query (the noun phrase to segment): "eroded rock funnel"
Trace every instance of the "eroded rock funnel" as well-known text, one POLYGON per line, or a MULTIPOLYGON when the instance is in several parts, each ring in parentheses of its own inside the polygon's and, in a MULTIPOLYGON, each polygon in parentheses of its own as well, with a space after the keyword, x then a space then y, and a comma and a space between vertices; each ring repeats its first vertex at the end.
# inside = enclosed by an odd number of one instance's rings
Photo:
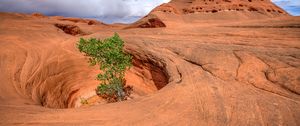
MULTIPOLYGON (((73 108, 80 97, 80 94, 85 94, 84 90, 81 88, 91 84, 94 85, 99 83, 98 81, 94 81, 97 74, 91 71, 95 71, 91 69, 86 69, 82 71, 78 70, 78 66, 66 65, 70 63, 69 61, 65 61, 59 64, 66 64, 62 67, 58 66, 58 64, 54 62, 47 65, 41 69, 36 72, 37 73, 29 83, 31 85, 26 85, 33 87, 31 92, 27 92, 30 97, 34 94, 33 100, 44 107, 53 108, 73 108), (78 80, 82 83, 73 83, 72 78, 75 80, 80 76, 84 79, 89 76, 83 74, 92 72, 92 79, 90 76, 90 83, 89 81, 85 83, 78 80), (33 94, 30 93, 33 92, 33 94)), ((155 90, 159 90, 168 84, 168 77, 165 73, 165 69, 156 63, 160 61, 155 61, 147 59, 142 59, 135 57, 133 59, 133 64, 132 69, 135 69, 137 71, 142 71, 138 73, 140 74, 132 73, 135 78, 142 78, 139 80, 148 80, 144 85, 151 87, 156 87, 155 90)), ((133 93, 135 93, 135 88, 141 88, 133 86, 133 93)), ((88 63, 83 66, 83 63, 81 67, 88 67, 88 63)), ((76 60, 72 61, 81 64, 81 63, 76 60)), ((124 78, 129 80, 131 76, 124 78)), ((134 81, 130 83, 135 83, 134 81)))

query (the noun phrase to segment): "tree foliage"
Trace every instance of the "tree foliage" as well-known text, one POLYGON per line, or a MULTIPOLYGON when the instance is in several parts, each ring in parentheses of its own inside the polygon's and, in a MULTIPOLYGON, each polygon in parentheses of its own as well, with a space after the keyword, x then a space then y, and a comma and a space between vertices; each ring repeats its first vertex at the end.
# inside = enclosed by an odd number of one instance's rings
POLYGON ((124 52, 123 48, 125 44, 116 32, 115 35, 109 38, 102 40, 97 39, 93 38, 87 40, 82 38, 80 40, 77 46, 80 52, 84 52, 89 58, 89 63, 92 65, 99 65, 101 72, 97 75, 97 79, 101 82, 97 88, 96 91, 98 95, 104 98, 109 102, 114 102, 119 101, 126 100, 132 90, 132 88, 128 86, 125 86, 125 81, 124 77, 125 75, 125 71, 132 66, 132 56, 124 52))

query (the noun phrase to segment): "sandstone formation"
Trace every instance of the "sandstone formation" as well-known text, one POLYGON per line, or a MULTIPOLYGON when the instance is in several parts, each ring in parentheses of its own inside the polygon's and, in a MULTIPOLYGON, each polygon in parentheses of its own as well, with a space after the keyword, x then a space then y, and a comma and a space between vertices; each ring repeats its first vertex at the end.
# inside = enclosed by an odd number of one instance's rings
POLYGON ((231 14, 231 11, 240 12, 254 13, 260 14, 266 16, 274 17, 275 16, 288 15, 285 11, 278 7, 269 0, 173 0, 169 3, 164 4, 157 8, 152 11, 155 12, 160 12, 178 14, 184 15, 188 14, 201 13, 211 13, 226 12, 230 12, 231 14))
POLYGON ((34 17, 41 18, 45 18, 46 16, 40 13, 32 13, 31 15, 34 17))
POLYGON ((64 17, 38 17, 30 15, 10 13, 0 13, 0 102, 0 125, 118 125, 206 125, 210 126, 219 125, 273 125, 296 126, 300 125, 300 18, 291 16, 282 10, 266 0, 205 0, 174 0, 169 3, 162 5, 155 9, 146 17, 135 23, 127 25, 107 25, 103 24, 91 25, 87 22, 59 20, 64 17), (95 94, 95 87, 100 83, 94 78, 99 71, 97 66, 92 67, 87 63, 88 58, 78 51, 76 44, 80 37, 89 38, 93 37, 103 39, 112 36, 116 31, 125 41, 126 51, 134 56, 132 68, 126 72, 126 83, 133 86, 133 94, 128 101, 107 104, 95 94), (87 34, 73 36, 56 27, 55 24, 63 24, 67 27, 74 26, 87 34), (147 24, 147 29, 138 27, 145 23, 147 24), (157 28, 163 23, 167 27, 157 28), (155 18, 155 22, 148 20, 155 18), (212 12, 214 8, 218 12, 212 12), (86 100, 87 104, 81 101, 86 100))
POLYGON ((104 23, 94 20, 90 19, 75 18, 72 18, 68 17, 70 18, 62 17, 56 17, 56 19, 63 21, 68 21, 76 23, 87 23, 89 25, 101 25, 99 24, 104 25, 104 23))
POLYGON ((153 15, 148 15, 144 17, 138 21, 132 24, 125 28, 157 28, 166 27, 165 23, 160 20, 157 16, 153 15))
POLYGON ((84 35, 86 34, 82 32, 78 26, 74 25, 64 24, 60 24, 56 23, 55 25, 54 23, 54 26, 62 30, 67 34, 74 35, 78 35, 79 34, 84 35))
POLYGON ((221 22, 224 20, 232 21, 239 20, 246 20, 263 19, 273 17, 282 17, 289 16, 289 14, 274 4, 269 0, 172 0, 171 2, 163 4, 151 11, 149 15, 145 16, 145 17, 129 26, 129 27, 137 28, 135 27, 143 28, 167 27, 169 23, 170 27, 172 27, 185 23, 206 23, 209 21, 213 23, 217 21, 221 22), (151 23, 151 19, 154 22, 158 22, 160 23, 151 23), (161 24, 163 25, 156 25, 161 24))

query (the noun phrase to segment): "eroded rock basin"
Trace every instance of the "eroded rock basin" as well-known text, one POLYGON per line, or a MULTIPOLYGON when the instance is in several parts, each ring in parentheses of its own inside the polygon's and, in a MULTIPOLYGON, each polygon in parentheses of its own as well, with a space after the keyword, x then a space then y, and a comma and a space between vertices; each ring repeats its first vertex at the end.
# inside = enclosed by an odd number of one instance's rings
MULTIPOLYGON (((160 61, 155 61, 155 59, 150 59, 146 57, 136 56, 134 56, 132 62, 133 66, 127 71, 125 77, 126 81, 126 85, 129 85, 133 87, 133 90, 131 95, 130 95, 128 100, 145 96, 153 93, 161 89, 167 85, 168 83, 168 77, 165 66, 162 65, 165 64, 160 61)), ((96 96, 95 90, 91 90, 90 92, 87 92, 77 98, 74 107, 78 107, 83 106, 85 107, 93 105, 102 104, 106 104, 106 101, 97 95, 96 96)))
MULTIPOLYGON (((14 80, 14 84, 19 87, 17 90, 30 99, 24 104, 30 104, 43 106, 49 108, 73 108, 82 106, 82 100, 86 100, 89 102, 85 106, 100 104, 106 104, 106 102, 98 96, 96 95, 95 90, 97 86, 100 82, 96 80, 96 75, 100 72, 98 66, 90 67, 87 59, 84 55, 79 53, 75 55, 71 54, 66 57, 60 54, 66 51, 64 50, 56 49, 55 52, 53 50, 49 51, 41 51, 44 53, 32 52, 28 50, 22 50, 20 47, 20 52, 17 52, 13 57, 17 57, 19 61, 23 61, 15 69, 14 80), (41 62, 40 60, 46 60, 45 62, 41 62), (22 56, 21 53, 27 54, 22 56)), ((143 54, 141 56, 135 55, 133 59, 133 66, 126 73, 125 77, 127 85, 133 86, 133 91, 130 97, 130 99, 138 98, 155 92, 162 88, 168 84, 168 76, 165 67, 161 61, 156 61, 154 57, 150 59, 147 55, 143 54)))

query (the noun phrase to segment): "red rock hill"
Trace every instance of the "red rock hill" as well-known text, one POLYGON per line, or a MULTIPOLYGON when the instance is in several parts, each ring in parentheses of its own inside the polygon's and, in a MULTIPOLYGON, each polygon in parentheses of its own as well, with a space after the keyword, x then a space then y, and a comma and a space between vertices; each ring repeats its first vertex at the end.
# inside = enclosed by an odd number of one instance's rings
POLYGON ((246 20, 250 20, 270 18, 286 16, 289 16, 289 14, 274 4, 269 0, 172 0, 170 3, 163 4, 151 11, 151 13, 129 27, 149 28, 166 27, 166 26, 160 24, 166 24, 170 26, 178 26, 176 25, 178 22, 183 23, 193 23, 201 21, 206 21, 211 20, 209 21, 217 22, 225 20, 227 21, 246 20), (155 20, 155 23, 152 21, 155 20))

